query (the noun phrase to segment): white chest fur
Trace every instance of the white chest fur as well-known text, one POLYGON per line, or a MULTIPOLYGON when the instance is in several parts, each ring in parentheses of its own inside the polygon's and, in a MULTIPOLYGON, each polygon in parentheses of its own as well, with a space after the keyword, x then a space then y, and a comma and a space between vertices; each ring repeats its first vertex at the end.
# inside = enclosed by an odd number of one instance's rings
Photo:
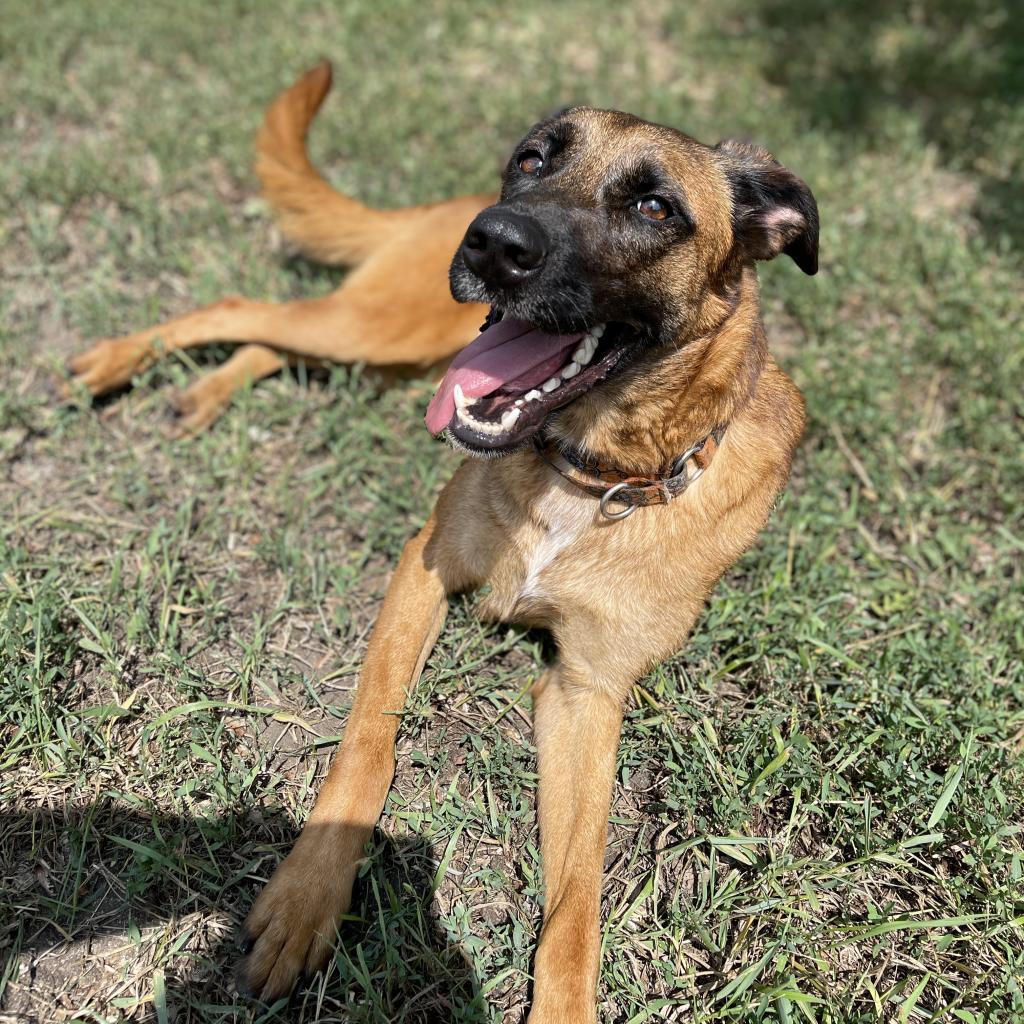
POLYGON ((596 507, 596 503, 562 480, 557 480, 540 500, 536 509, 537 517, 543 526, 541 536, 529 552, 525 576, 519 592, 520 599, 545 597, 542 577, 545 571, 565 549, 569 547, 592 521, 596 507))

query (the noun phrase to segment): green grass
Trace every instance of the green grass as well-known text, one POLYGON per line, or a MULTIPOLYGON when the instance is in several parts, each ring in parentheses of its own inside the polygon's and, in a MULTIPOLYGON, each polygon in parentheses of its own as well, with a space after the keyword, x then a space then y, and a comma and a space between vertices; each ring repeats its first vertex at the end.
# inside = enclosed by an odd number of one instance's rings
POLYGON ((822 0, 521 4, 312 2, 138 5, 63 1, 4 11, 0 42, 0 1017, 18 1021, 514 1021, 525 1007, 541 893, 528 687, 546 656, 541 637, 476 622, 470 601, 458 603, 402 723, 399 772, 333 969, 288 1012, 236 1001, 227 981, 234 929, 304 819, 344 716, 390 565, 457 461, 418 426, 429 390, 414 383, 381 393, 353 370, 269 380, 244 396, 207 436, 183 446, 162 436, 167 387, 185 385, 223 349, 149 370, 126 395, 93 409, 58 407, 46 387, 61 358, 97 337, 135 328, 232 291, 276 298, 327 291, 339 276, 284 257, 248 169, 262 105, 321 54, 335 58, 336 90, 316 125, 311 148, 334 182, 377 204, 399 204, 492 187, 507 149, 539 114, 573 100, 620 107, 680 126, 709 142, 732 134, 762 141, 811 183, 822 207, 822 274, 811 280, 783 261, 762 270, 768 337, 808 398, 810 421, 791 484, 762 539, 718 588, 687 649, 638 685, 624 732, 604 900, 602 1021, 999 1022, 1024 1016, 1024 771, 1024 520, 1023 505, 1024 37, 1008 1, 826 5, 822 0))

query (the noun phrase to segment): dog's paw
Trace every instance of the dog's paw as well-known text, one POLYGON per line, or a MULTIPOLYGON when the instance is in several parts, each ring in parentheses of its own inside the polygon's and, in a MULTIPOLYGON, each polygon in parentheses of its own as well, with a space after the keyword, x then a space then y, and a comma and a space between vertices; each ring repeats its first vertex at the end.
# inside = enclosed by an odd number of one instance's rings
POLYGON ((76 386, 84 388, 93 396, 99 396, 127 385, 133 376, 151 362, 149 348, 130 338, 103 339, 95 343, 90 349, 71 358, 67 365, 71 380, 64 393, 69 398, 76 386))
POLYGON ((188 388, 171 395, 170 404, 175 417, 167 431, 170 439, 179 440, 191 438, 203 432, 223 413, 230 401, 230 392, 218 386, 215 377, 212 375, 200 380, 188 388))
POLYGON ((299 979, 311 976, 323 967, 331 954, 339 921, 349 907, 354 868, 344 869, 337 863, 337 849, 323 842, 305 843, 301 842, 281 864, 256 901, 242 928, 243 959, 236 966, 235 979, 239 991, 270 1002, 289 994, 299 979))

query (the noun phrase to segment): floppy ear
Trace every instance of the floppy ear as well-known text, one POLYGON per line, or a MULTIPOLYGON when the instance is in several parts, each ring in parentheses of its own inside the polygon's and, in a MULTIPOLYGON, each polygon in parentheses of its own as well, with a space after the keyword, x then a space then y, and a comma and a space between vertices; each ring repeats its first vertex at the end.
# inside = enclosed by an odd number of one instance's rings
POLYGON ((806 274, 813 275, 817 272, 819 223, 817 204, 807 184, 781 165, 763 147, 727 139, 715 147, 732 190, 734 244, 750 260, 768 260, 782 253, 789 255, 806 274))

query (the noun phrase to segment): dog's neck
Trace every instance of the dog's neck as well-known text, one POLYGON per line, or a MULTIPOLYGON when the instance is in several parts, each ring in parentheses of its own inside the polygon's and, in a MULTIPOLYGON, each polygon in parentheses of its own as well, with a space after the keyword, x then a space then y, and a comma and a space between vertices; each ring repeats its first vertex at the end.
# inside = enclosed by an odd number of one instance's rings
POLYGON ((746 267, 732 288, 712 293, 704 301, 695 322, 700 325, 690 334, 678 338, 674 347, 664 345, 648 353, 597 394, 573 404, 556 420, 550 433, 557 439, 611 464, 648 474, 657 473, 691 445, 707 437, 716 427, 728 424, 751 397, 767 357, 767 345, 760 317, 756 271, 746 267))

